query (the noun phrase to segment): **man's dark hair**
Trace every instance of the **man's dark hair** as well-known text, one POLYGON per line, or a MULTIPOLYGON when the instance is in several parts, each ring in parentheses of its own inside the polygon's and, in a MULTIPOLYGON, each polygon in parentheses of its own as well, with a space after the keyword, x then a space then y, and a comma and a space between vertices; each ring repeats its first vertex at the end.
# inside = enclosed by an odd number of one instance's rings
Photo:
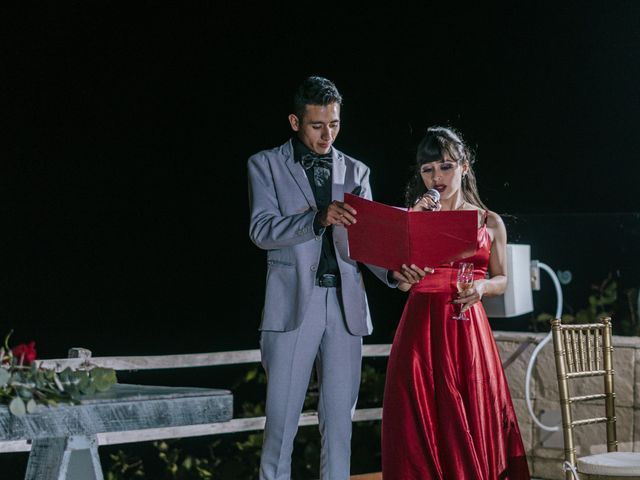
POLYGON ((316 76, 311 76, 306 78, 298 88, 294 96, 293 105, 295 115, 301 120, 305 112, 306 105, 320 105, 325 106, 334 103, 342 104, 342 97, 334 83, 324 77, 316 76))

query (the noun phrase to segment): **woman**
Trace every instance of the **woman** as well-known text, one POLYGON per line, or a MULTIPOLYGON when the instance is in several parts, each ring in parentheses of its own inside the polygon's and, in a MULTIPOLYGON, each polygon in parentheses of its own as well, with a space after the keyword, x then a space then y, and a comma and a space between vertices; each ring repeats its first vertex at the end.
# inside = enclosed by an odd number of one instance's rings
POLYGON ((473 156, 459 134, 450 128, 430 127, 418 147, 415 174, 406 189, 407 206, 413 211, 434 210, 474 210, 478 212, 477 250, 472 257, 459 260, 474 263, 474 282, 471 288, 458 294, 456 287, 457 262, 438 266, 417 285, 401 284, 400 288, 410 291, 390 354, 384 395, 382 429, 382 459, 384 480, 421 480, 434 479, 457 480, 530 479, 524 448, 504 373, 486 314, 480 301, 482 297, 503 294, 507 283, 506 258, 506 229, 500 217, 487 209, 479 198, 472 166, 473 156), (434 201, 433 195, 424 195, 430 188, 440 192, 440 203, 434 201), (453 320, 461 310, 469 320, 453 320))

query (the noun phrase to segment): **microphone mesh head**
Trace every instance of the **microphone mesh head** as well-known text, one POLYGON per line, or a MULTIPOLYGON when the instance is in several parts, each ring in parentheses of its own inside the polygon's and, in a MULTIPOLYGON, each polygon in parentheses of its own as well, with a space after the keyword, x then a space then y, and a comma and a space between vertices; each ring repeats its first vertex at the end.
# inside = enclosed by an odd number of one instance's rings
POLYGON ((435 202, 439 202, 440 198, 440 194, 438 190, 434 189, 428 189, 428 190, 425 195, 427 195, 432 198, 435 202))

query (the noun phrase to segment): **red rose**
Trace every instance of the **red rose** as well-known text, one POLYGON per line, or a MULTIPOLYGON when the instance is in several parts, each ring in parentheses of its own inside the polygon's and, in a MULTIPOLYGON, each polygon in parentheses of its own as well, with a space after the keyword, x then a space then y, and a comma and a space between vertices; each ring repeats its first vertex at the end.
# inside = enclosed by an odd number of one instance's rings
POLYGON ((37 358, 37 354, 35 348, 35 341, 32 341, 28 344, 19 344, 15 346, 12 350, 13 355, 18 359, 23 358, 24 363, 29 364, 33 362, 37 358))

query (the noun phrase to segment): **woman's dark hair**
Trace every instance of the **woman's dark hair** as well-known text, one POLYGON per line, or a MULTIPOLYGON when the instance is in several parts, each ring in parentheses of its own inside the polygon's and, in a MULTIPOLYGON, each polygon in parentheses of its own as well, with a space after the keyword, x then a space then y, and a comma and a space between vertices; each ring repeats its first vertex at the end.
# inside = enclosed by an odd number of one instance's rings
POLYGON ((334 103, 342 104, 342 97, 334 83, 327 79, 319 76, 310 76, 305 79, 295 92, 293 102, 293 110, 298 119, 302 120, 307 105, 320 105, 325 106, 334 103))
POLYGON ((406 207, 412 207, 415 203, 427 190, 421 176, 421 168, 423 164, 438 161, 443 161, 445 154, 459 165, 468 164, 468 171, 462 178, 461 190, 464 200, 480 208, 487 210, 487 208, 480 199, 472 166, 475 161, 475 157, 471 149, 465 144, 460 133, 451 127, 433 126, 428 128, 425 136, 418 145, 416 155, 416 161, 413 169, 413 173, 405 189, 405 203, 406 207))

